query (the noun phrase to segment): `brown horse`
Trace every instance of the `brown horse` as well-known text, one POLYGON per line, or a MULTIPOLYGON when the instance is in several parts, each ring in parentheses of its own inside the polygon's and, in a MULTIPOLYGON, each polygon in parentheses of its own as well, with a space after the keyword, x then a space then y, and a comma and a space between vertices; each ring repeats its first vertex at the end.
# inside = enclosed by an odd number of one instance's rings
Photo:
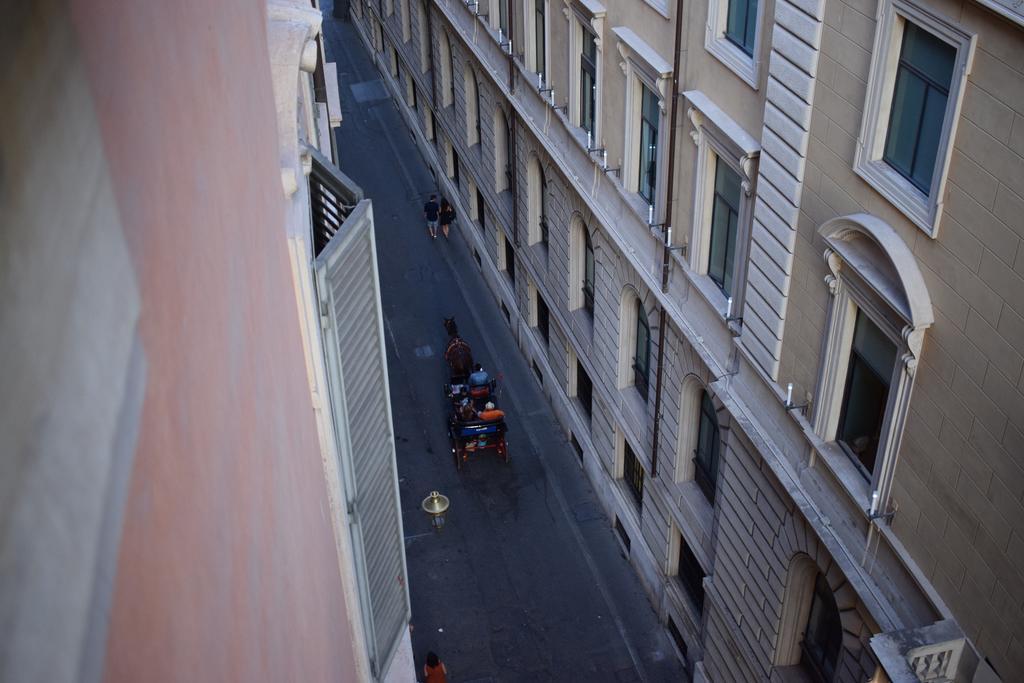
POLYGON ((444 327, 449 336, 449 340, 444 353, 444 357, 449 368, 452 378, 466 378, 472 372, 473 360, 471 348, 458 334, 458 329, 454 317, 444 319, 444 327))

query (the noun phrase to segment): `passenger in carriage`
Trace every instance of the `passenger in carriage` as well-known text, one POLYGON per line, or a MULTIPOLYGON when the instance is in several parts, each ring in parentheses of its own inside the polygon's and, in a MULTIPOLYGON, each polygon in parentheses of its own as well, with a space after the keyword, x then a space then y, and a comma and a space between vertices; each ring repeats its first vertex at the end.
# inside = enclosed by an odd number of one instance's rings
POLYGON ((491 381, 487 372, 485 372, 480 364, 475 364, 473 373, 468 377, 469 393, 472 398, 479 403, 490 397, 491 389, 491 381))
POLYGON ((479 414, 480 419, 488 422, 500 420, 504 417, 504 412, 497 408, 493 402, 487 402, 483 410, 479 414))
POLYGON ((471 401, 464 399, 459 408, 459 418, 464 422, 474 421, 478 419, 478 413, 474 408, 471 401))

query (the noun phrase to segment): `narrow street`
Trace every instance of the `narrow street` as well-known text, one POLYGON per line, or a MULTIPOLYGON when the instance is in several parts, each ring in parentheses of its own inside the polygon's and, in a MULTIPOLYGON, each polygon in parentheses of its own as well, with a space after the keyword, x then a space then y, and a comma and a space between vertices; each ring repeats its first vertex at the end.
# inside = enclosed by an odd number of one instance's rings
POLYGON ((332 18, 330 3, 324 3, 324 27, 330 59, 337 62, 344 119, 337 136, 341 167, 373 200, 383 301, 412 607, 412 640, 418 671, 428 650, 435 650, 447 664, 451 681, 683 681, 684 671, 577 462, 577 458, 515 342, 456 226, 451 241, 428 239, 421 207, 436 185, 351 24, 332 18), (511 462, 504 464, 492 452, 473 460, 461 474, 455 470, 446 435, 447 403, 441 392, 448 373, 441 355, 446 337, 441 320, 454 315, 476 358, 492 374, 500 373, 500 403, 508 415, 511 462), (451 497, 451 508, 444 532, 434 535, 419 503, 433 488, 451 497))

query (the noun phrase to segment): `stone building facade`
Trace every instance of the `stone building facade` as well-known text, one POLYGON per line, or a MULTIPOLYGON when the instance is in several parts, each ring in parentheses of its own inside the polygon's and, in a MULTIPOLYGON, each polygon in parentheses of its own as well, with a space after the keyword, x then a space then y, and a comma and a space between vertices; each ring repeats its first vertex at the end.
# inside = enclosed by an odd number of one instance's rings
POLYGON ((1012 680, 1024 667, 1021 634, 1024 569, 1024 355, 1024 156, 1024 71, 1015 57, 1024 49, 1023 16, 1008 3, 939 0, 710 0, 694 3, 502 0, 359 0, 350 8, 445 195, 455 200, 467 242, 572 442, 643 585, 696 680, 1012 680))

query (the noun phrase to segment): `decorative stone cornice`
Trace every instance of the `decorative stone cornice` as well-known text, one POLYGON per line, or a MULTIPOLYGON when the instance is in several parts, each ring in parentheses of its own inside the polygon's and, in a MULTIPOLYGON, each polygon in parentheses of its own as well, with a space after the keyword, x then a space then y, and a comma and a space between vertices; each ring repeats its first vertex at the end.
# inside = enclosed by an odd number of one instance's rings
POLYGON ((289 198, 297 190, 299 173, 305 174, 305 168, 299 156, 298 121, 299 73, 310 73, 315 70, 318 50, 316 40, 321 30, 322 20, 321 12, 308 5, 281 0, 270 0, 268 4, 267 25, 268 48, 278 122, 279 150, 283 190, 289 198))

